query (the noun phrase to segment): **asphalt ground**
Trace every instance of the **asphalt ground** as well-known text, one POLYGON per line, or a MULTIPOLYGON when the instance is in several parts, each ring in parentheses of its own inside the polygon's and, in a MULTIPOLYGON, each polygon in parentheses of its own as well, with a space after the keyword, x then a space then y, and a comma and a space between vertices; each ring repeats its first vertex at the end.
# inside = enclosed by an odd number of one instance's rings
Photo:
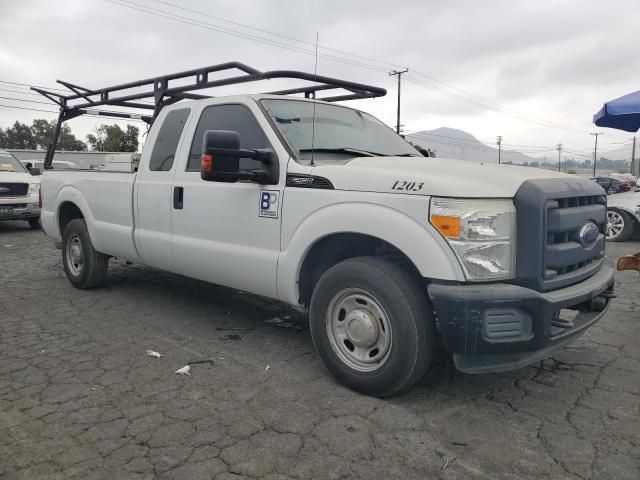
MULTIPOLYGON (((620 271, 616 277, 617 295, 608 315, 576 342, 546 361, 512 373, 469 376, 456 371, 447 355, 440 355, 426 377, 411 391, 387 400, 359 395, 336 384, 315 354, 304 316, 277 302, 140 266, 111 261, 109 286, 89 291, 74 290, 65 278, 58 249, 39 232, 29 230, 26 223, 0 223, 0 479, 225 479, 391 479, 640 479, 640 274, 620 271), (178 375, 174 371, 191 363, 191 375, 178 375), (147 349, 163 354, 159 359, 146 355, 147 349)), ((640 241, 607 245, 610 257, 640 251, 640 241)))

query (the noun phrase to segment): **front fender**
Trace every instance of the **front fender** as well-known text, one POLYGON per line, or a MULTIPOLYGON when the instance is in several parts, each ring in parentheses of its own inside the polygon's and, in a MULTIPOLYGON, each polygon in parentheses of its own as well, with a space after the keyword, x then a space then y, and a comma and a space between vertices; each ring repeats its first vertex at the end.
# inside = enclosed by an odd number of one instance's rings
MULTIPOLYGON (((464 280, 463 273, 451 250, 442 237, 428 222, 425 208, 422 223, 408 214, 393 207, 393 202, 389 202, 389 206, 358 201, 344 203, 336 203, 319 208, 303 218, 292 233, 287 233, 286 224, 283 230, 283 246, 278 265, 277 284, 280 299, 292 304, 298 304, 298 278, 304 259, 314 244, 327 236, 338 233, 356 233, 368 235, 383 240, 397 248, 409 258, 423 277, 447 280, 464 280)), ((288 210, 283 216, 287 224, 296 223, 296 208, 292 207, 292 212, 288 210)), ((285 198, 285 204, 289 204, 290 198, 285 198)))
POLYGON ((640 222, 640 212, 639 214, 637 210, 634 210, 625 206, 622 206, 612 205, 607 207, 608 210, 616 210, 624 212, 631 216, 633 220, 637 221, 635 222, 640 222))

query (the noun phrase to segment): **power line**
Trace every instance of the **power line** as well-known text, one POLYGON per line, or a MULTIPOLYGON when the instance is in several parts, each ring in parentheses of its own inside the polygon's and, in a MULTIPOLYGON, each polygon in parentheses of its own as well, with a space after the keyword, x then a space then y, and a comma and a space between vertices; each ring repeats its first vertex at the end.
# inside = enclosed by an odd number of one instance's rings
MULTIPOLYGON (((469 140, 461 138, 421 131, 406 130, 406 134, 412 137, 417 136, 426 139, 433 143, 455 146, 473 149, 478 149, 479 147, 476 141, 482 144, 490 143, 479 140, 469 140), (438 138, 445 138, 453 141, 453 143, 442 142, 436 139, 438 138), (431 139, 426 137, 438 137, 435 139, 431 139)), ((533 148, 531 149, 509 149, 507 150, 523 153, 542 153, 555 151, 555 148, 545 145, 524 145, 508 144, 502 143, 502 146, 516 147, 520 146, 533 148)), ((485 145, 481 149, 488 151, 492 151, 496 149, 485 145)))
MULTIPOLYGON (((551 122, 520 112, 447 83, 419 71, 412 70, 419 76, 431 82, 407 76, 408 81, 424 86, 443 94, 481 107, 513 116, 522 120, 531 122, 548 128, 564 130, 574 133, 583 134, 587 132, 551 122), (461 93, 460 95, 433 84, 436 83, 461 93)), ((213 24, 208 23, 189 17, 182 16, 172 12, 155 8, 127 0, 105 0, 106 2, 153 15, 250 40, 269 45, 309 55, 315 55, 315 51, 289 45, 270 39, 213 24)), ((299 43, 312 46, 313 43, 293 37, 214 16, 205 12, 180 6, 166 1, 158 0, 151 1, 227 23, 299 43)), ((381 72, 387 69, 324 53, 318 56, 335 61, 359 67, 381 72)), ((356 58, 364 59, 381 65, 396 66, 396 64, 328 47, 318 46, 324 50, 331 51, 356 58)))
MULTIPOLYGON (((16 109, 30 111, 43 112, 55 114, 59 114, 58 111, 35 108, 24 107, 4 104, 0 104, 0 108, 16 109)), ((125 119, 117 119, 111 119, 114 121, 122 121, 127 120, 125 121, 145 122, 142 120, 133 118, 125 119)), ((105 115, 101 115, 90 113, 86 113, 85 116, 100 118, 106 119, 105 115)), ((105 112, 106 115, 110 112, 105 112)))
MULTIPOLYGON (((315 43, 264 29, 209 14, 205 12, 188 8, 165 1, 159 0, 149 0, 151 1, 173 7, 174 8, 193 13, 227 23, 263 33, 275 36, 283 39, 290 40, 311 46, 315 48, 315 43)), ((378 63, 390 67, 398 68, 400 65, 384 61, 339 49, 318 45, 319 49, 330 51, 378 63)))
POLYGON ((22 83, 10 81, 2 80, 0 80, 0 83, 9 84, 17 86, 25 87, 29 88, 34 87, 51 90, 56 90, 62 92, 68 92, 65 90, 61 89, 52 87, 48 87, 33 85, 22 83))
POLYGON ((494 101, 479 96, 466 90, 460 88, 453 85, 439 80, 433 77, 419 71, 413 70, 414 73, 427 79, 432 82, 443 85, 447 88, 460 92, 462 95, 451 94, 452 96, 463 99, 466 96, 471 98, 490 108, 521 117, 522 119, 534 122, 552 128, 567 130, 576 133, 587 133, 585 132, 558 124, 512 109, 494 101))
POLYGON ((0 96, 0 99, 7 100, 19 101, 23 102, 41 104, 47 105, 51 105, 51 102, 45 102, 33 100, 23 99, 19 98, 11 97, 0 96))
POLYGON ((32 111, 45 112, 57 114, 60 113, 57 111, 40 109, 23 107, 16 106, 12 105, 0 104, 0 107, 7 108, 15 109, 32 111))
MULTIPOLYGON (((104 0, 104 1, 127 8, 153 15, 206 29, 211 30, 241 38, 246 39, 296 52, 315 56, 315 52, 311 50, 289 45, 265 38, 212 24, 151 7, 126 0, 104 0)), ((350 65, 377 71, 380 72, 387 72, 385 68, 378 67, 360 62, 353 61, 325 53, 317 56, 350 65)))
POLYGON ((0 91, 11 93, 17 93, 15 94, 34 96, 41 97, 41 95, 37 93, 28 92, 16 90, 13 90, 4 88, 0 88, 0 91))

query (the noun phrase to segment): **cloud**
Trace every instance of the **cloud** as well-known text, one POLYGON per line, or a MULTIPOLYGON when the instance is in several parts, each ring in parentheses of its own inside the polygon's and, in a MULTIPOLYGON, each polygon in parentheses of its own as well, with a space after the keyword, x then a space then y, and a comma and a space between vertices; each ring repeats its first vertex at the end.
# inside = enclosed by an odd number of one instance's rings
MULTIPOLYGON (((403 122, 411 131, 446 126, 466 129, 478 137, 491 138, 500 133, 512 143, 549 145, 565 140, 577 148, 590 148, 591 117, 604 101, 637 89, 634 57, 640 23, 633 0, 603 3, 578 1, 542 2, 535 0, 479 2, 470 0, 444 2, 404 1, 391 5, 378 1, 345 1, 302 2, 298 0, 230 1, 167 1, 211 16, 200 15, 153 0, 130 0, 138 4, 184 17, 181 22, 133 10, 105 0, 70 1, 0 0, 2 39, 0 46, 0 80, 51 86, 58 77, 91 88, 237 59, 260 69, 296 69, 312 71, 314 67, 313 43, 318 30, 321 45, 318 72, 386 87, 390 94, 385 98, 352 103, 395 125, 395 78, 386 74, 395 65, 408 66, 414 82, 403 83, 403 122), (583 133, 570 133, 567 129, 546 127, 504 110, 503 106, 583 133), (211 15, 308 42, 303 43, 216 19, 211 15), (241 37, 263 37, 267 42, 283 44, 283 49, 241 37), (353 52, 360 56, 347 56, 332 49, 353 52), (434 82, 420 74, 425 74, 445 83, 434 82), (342 63, 326 56, 342 57, 342 63)), ((0 108, 0 126, 48 114, 0 108)), ((95 126, 96 119, 77 119, 72 125, 83 136, 95 126)), ((256 86, 238 85, 219 90, 220 94, 256 91, 256 86)), ((6 104, 55 110, 51 107, 5 100, 6 104)), ((11 93, 16 97, 40 101, 37 97, 11 93)))

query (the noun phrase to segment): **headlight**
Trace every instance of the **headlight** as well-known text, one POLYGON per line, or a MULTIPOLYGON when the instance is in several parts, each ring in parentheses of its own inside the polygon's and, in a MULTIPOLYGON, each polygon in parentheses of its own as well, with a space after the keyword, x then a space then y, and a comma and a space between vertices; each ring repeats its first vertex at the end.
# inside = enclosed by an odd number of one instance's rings
POLYGON ((29 186, 28 194, 31 195, 37 195, 39 192, 40 188, 40 184, 38 183, 31 183, 29 186))
POLYGON ((430 222, 445 238, 457 257, 468 280, 477 281, 486 281, 513 278, 515 271, 515 209, 512 200, 494 199, 454 199, 433 197, 431 201, 430 212, 430 222))

